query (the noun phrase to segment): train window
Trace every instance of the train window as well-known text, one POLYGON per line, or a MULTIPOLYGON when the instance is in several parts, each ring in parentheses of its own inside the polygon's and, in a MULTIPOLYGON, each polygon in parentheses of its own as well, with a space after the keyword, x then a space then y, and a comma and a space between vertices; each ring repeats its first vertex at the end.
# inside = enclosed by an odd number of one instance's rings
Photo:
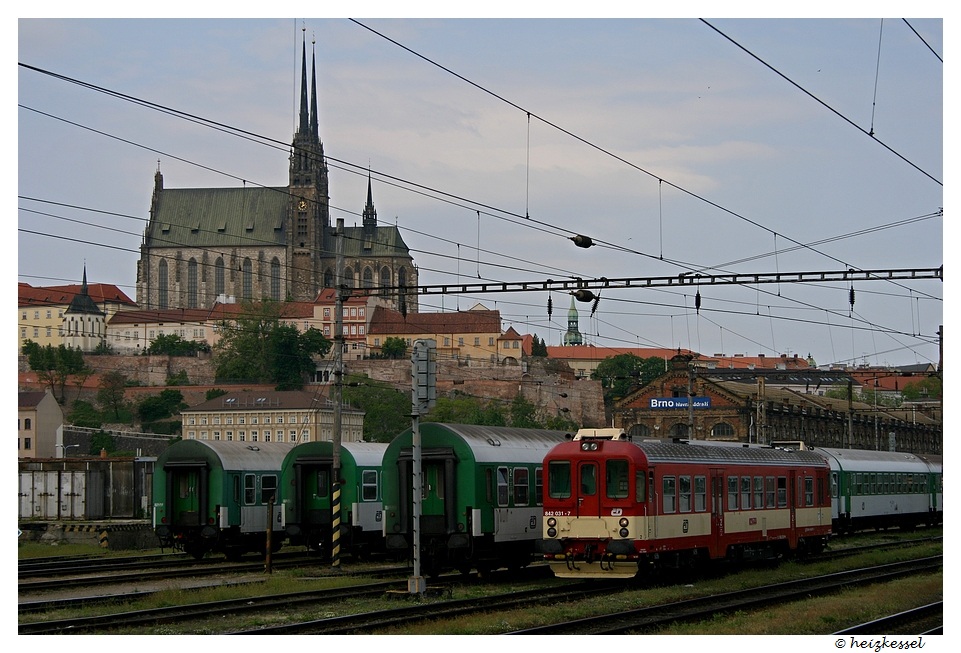
POLYGON ((772 508, 776 507, 775 500, 775 478, 770 476, 765 478, 766 508, 772 508))
POLYGON ((749 510, 751 507, 751 477, 747 476, 743 476, 741 479, 741 493, 740 506, 742 510, 749 510))
POLYGON ((377 470, 364 470, 362 473, 362 497, 364 501, 374 501, 378 499, 377 484, 377 470))
POLYGON ((814 505, 814 492, 813 477, 804 477, 804 492, 805 506, 809 507, 814 505))
POLYGON ((788 503, 787 498, 787 481, 786 477, 777 477, 777 506, 781 508, 786 507, 788 503))
POLYGON ((597 494, 597 464, 590 463, 580 465, 578 471, 579 471, 581 495, 588 496, 593 496, 597 494))
POLYGON ((639 503, 644 503, 646 500, 646 495, 645 491, 646 485, 644 472, 641 470, 637 470, 635 474, 635 501, 639 503))
POLYGON ((838 476, 836 472, 831 472, 831 495, 834 499, 838 497, 838 476))
POLYGON ((543 469, 539 467, 535 469, 535 497, 536 505, 543 505, 543 469))
POLYGON ((755 475, 753 484, 754 494, 753 492, 754 500, 753 504, 755 509, 760 509, 764 508, 764 492, 763 477, 755 475))
POLYGON ((276 475, 264 475, 261 479, 261 504, 267 504, 272 499, 276 500, 276 495, 277 479, 276 475))
POLYGON ((858 496, 863 494, 863 487, 862 474, 858 472, 855 476, 855 492, 858 496))
POLYGON ((241 494, 240 489, 240 478, 236 474, 233 478, 233 500, 235 503, 239 503, 241 494))
POLYGON ((496 492, 498 506, 507 506, 509 503, 509 495, 508 472, 507 467, 498 467, 496 471, 496 481, 497 485, 496 492))
POLYGON ((514 481, 514 506, 524 506, 529 504, 530 495, 529 474, 529 470, 525 468, 519 467, 514 469, 513 479, 514 481))
POLYGON ((252 505, 256 503, 256 476, 252 474, 246 474, 244 477, 244 500, 246 505, 252 505))
POLYGON ((730 511, 734 511, 738 510, 738 476, 727 476, 727 509, 730 511))
POLYGON ((690 476, 678 476, 678 503, 680 512, 691 512, 691 507, 692 489, 690 476))
POLYGON ((569 462, 565 461, 550 461, 548 465, 548 490, 550 498, 569 498, 571 495, 571 466, 569 462))
POLYGON ((627 498, 629 493, 629 464, 627 460, 619 459, 607 461, 605 467, 605 476, 606 496, 609 498, 627 498))
POLYGON ((707 489, 706 476, 694 476, 694 508, 695 512, 703 512, 707 511, 706 500, 707 489))
POLYGON ((190 478, 186 475, 179 475, 179 490, 178 495, 180 499, 186 498, 192 493, 193 486, 190 482, 190 478))
POLYGON ((662 510, 664 514, 675 513, 676 511, 676 479, 672 476, 665 476, 662 480, 662 494, 663 508, 662 510))

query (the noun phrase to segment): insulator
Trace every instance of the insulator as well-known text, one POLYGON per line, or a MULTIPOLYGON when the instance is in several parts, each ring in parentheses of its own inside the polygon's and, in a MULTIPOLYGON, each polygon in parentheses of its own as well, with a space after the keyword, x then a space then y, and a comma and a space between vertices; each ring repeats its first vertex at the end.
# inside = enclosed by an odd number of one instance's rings
POLYGON ((849 302, 852 309, 855 303, 855 291, 853 287, 852 285, 849 291, 849 302))
POLYGON ((577 247, 587 248, 593 246, 593 242, 590 237, 578 234, 570 238, 577 247))
POLYGON ((577 289, 573 294, 576 300, 583 302, 590 302, 594 300, 595 296, 593 292, 587 289, 577 289))
POLYGON ((695 305, 696 311, 699 315, 699 310, 701 306, 701 296, 699 290, 696 294, 695 299, 695 305))
POLYGON ((593 316, 597 309, 599 304, 600 298, 600 296, 596 296, 591 311, 591 316, 593 316))
POLYGON ((547 305, 547 313, 549 318, 551 318, 552 314, 552 299, 549 295, 547 305))

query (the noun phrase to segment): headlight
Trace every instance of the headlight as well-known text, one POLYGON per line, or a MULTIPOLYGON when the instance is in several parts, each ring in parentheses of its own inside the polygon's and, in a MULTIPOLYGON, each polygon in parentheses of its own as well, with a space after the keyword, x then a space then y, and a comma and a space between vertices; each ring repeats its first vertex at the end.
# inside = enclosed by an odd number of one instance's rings
POLYGON ((549 537, 556 537, 558 531, 554 528, 548 528, 547 533, 549 537))
POLYGON ((624 538, 628 537, 629 533, 628 529, 626 528, 621 528, 619 532, 619 535, 623 538, 624 538))
POLYGON ((556 526, 556 519, 553 517, 549 517, 547 521, 547 526, 552 527, 556 526))
POLYGON ((622 517, 619 521, 619 526, 623 528, 627 527, 629 523, 629 522, 628 518, 622 517))

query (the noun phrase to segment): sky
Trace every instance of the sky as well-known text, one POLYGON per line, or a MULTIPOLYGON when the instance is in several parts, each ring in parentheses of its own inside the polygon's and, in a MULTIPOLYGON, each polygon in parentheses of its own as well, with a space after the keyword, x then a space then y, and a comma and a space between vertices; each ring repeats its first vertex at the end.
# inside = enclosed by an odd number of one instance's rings
MULTIPOLYGON (((287 185, 288 152, 297 116, 302 39, 316 55, 320 133, 330 169, 331 218, 360 223, 370 173, 378 221, 399 226, 425 285, 662 277, 937 268, 943 264, 943 24, 940 18, 700 18, 440 19, 425 18, 135 19, 18 19, 18 280, 36 286, 79 283, 85 265, 89 282, 115 284, 136 301, 136 264, 158 165, 167 188, 287 185), (91 85, 257 135, 249 139, 94 90, 91 85), (587 234, 596 246, 580 249, 570 239, 587 234)), ((944 322, 942 281, 918 280, 604 289, 597 303, 576 303, 585 342, 604 347, 679 347, 707 354, 813 357, 818 364, 901 365, 939 362, 938 329, 944 322)), ((501 312, 503 325, 559 345, 567 326, 570 293, 555 291, 421 296, 421 311, 466 310, 478 303, 501 312)))

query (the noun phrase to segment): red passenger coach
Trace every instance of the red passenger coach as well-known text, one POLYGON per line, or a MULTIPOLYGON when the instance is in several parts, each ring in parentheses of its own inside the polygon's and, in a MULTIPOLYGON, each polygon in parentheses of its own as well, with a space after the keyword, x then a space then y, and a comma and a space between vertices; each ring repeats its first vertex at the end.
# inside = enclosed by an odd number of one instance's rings
POLYGON ((770 559, 794 552, 821 552, 832 531, 828 464, 813 452, 758 447, 716 446, 655 441, 632 442, 618 429, 581 430, 573 440, 555 446, 543 460, 548 479, 544 500, 544 535, 542 550, 556 576, 568 578, 629 578, 657 567, 691 567, 710 560, 770 559))

